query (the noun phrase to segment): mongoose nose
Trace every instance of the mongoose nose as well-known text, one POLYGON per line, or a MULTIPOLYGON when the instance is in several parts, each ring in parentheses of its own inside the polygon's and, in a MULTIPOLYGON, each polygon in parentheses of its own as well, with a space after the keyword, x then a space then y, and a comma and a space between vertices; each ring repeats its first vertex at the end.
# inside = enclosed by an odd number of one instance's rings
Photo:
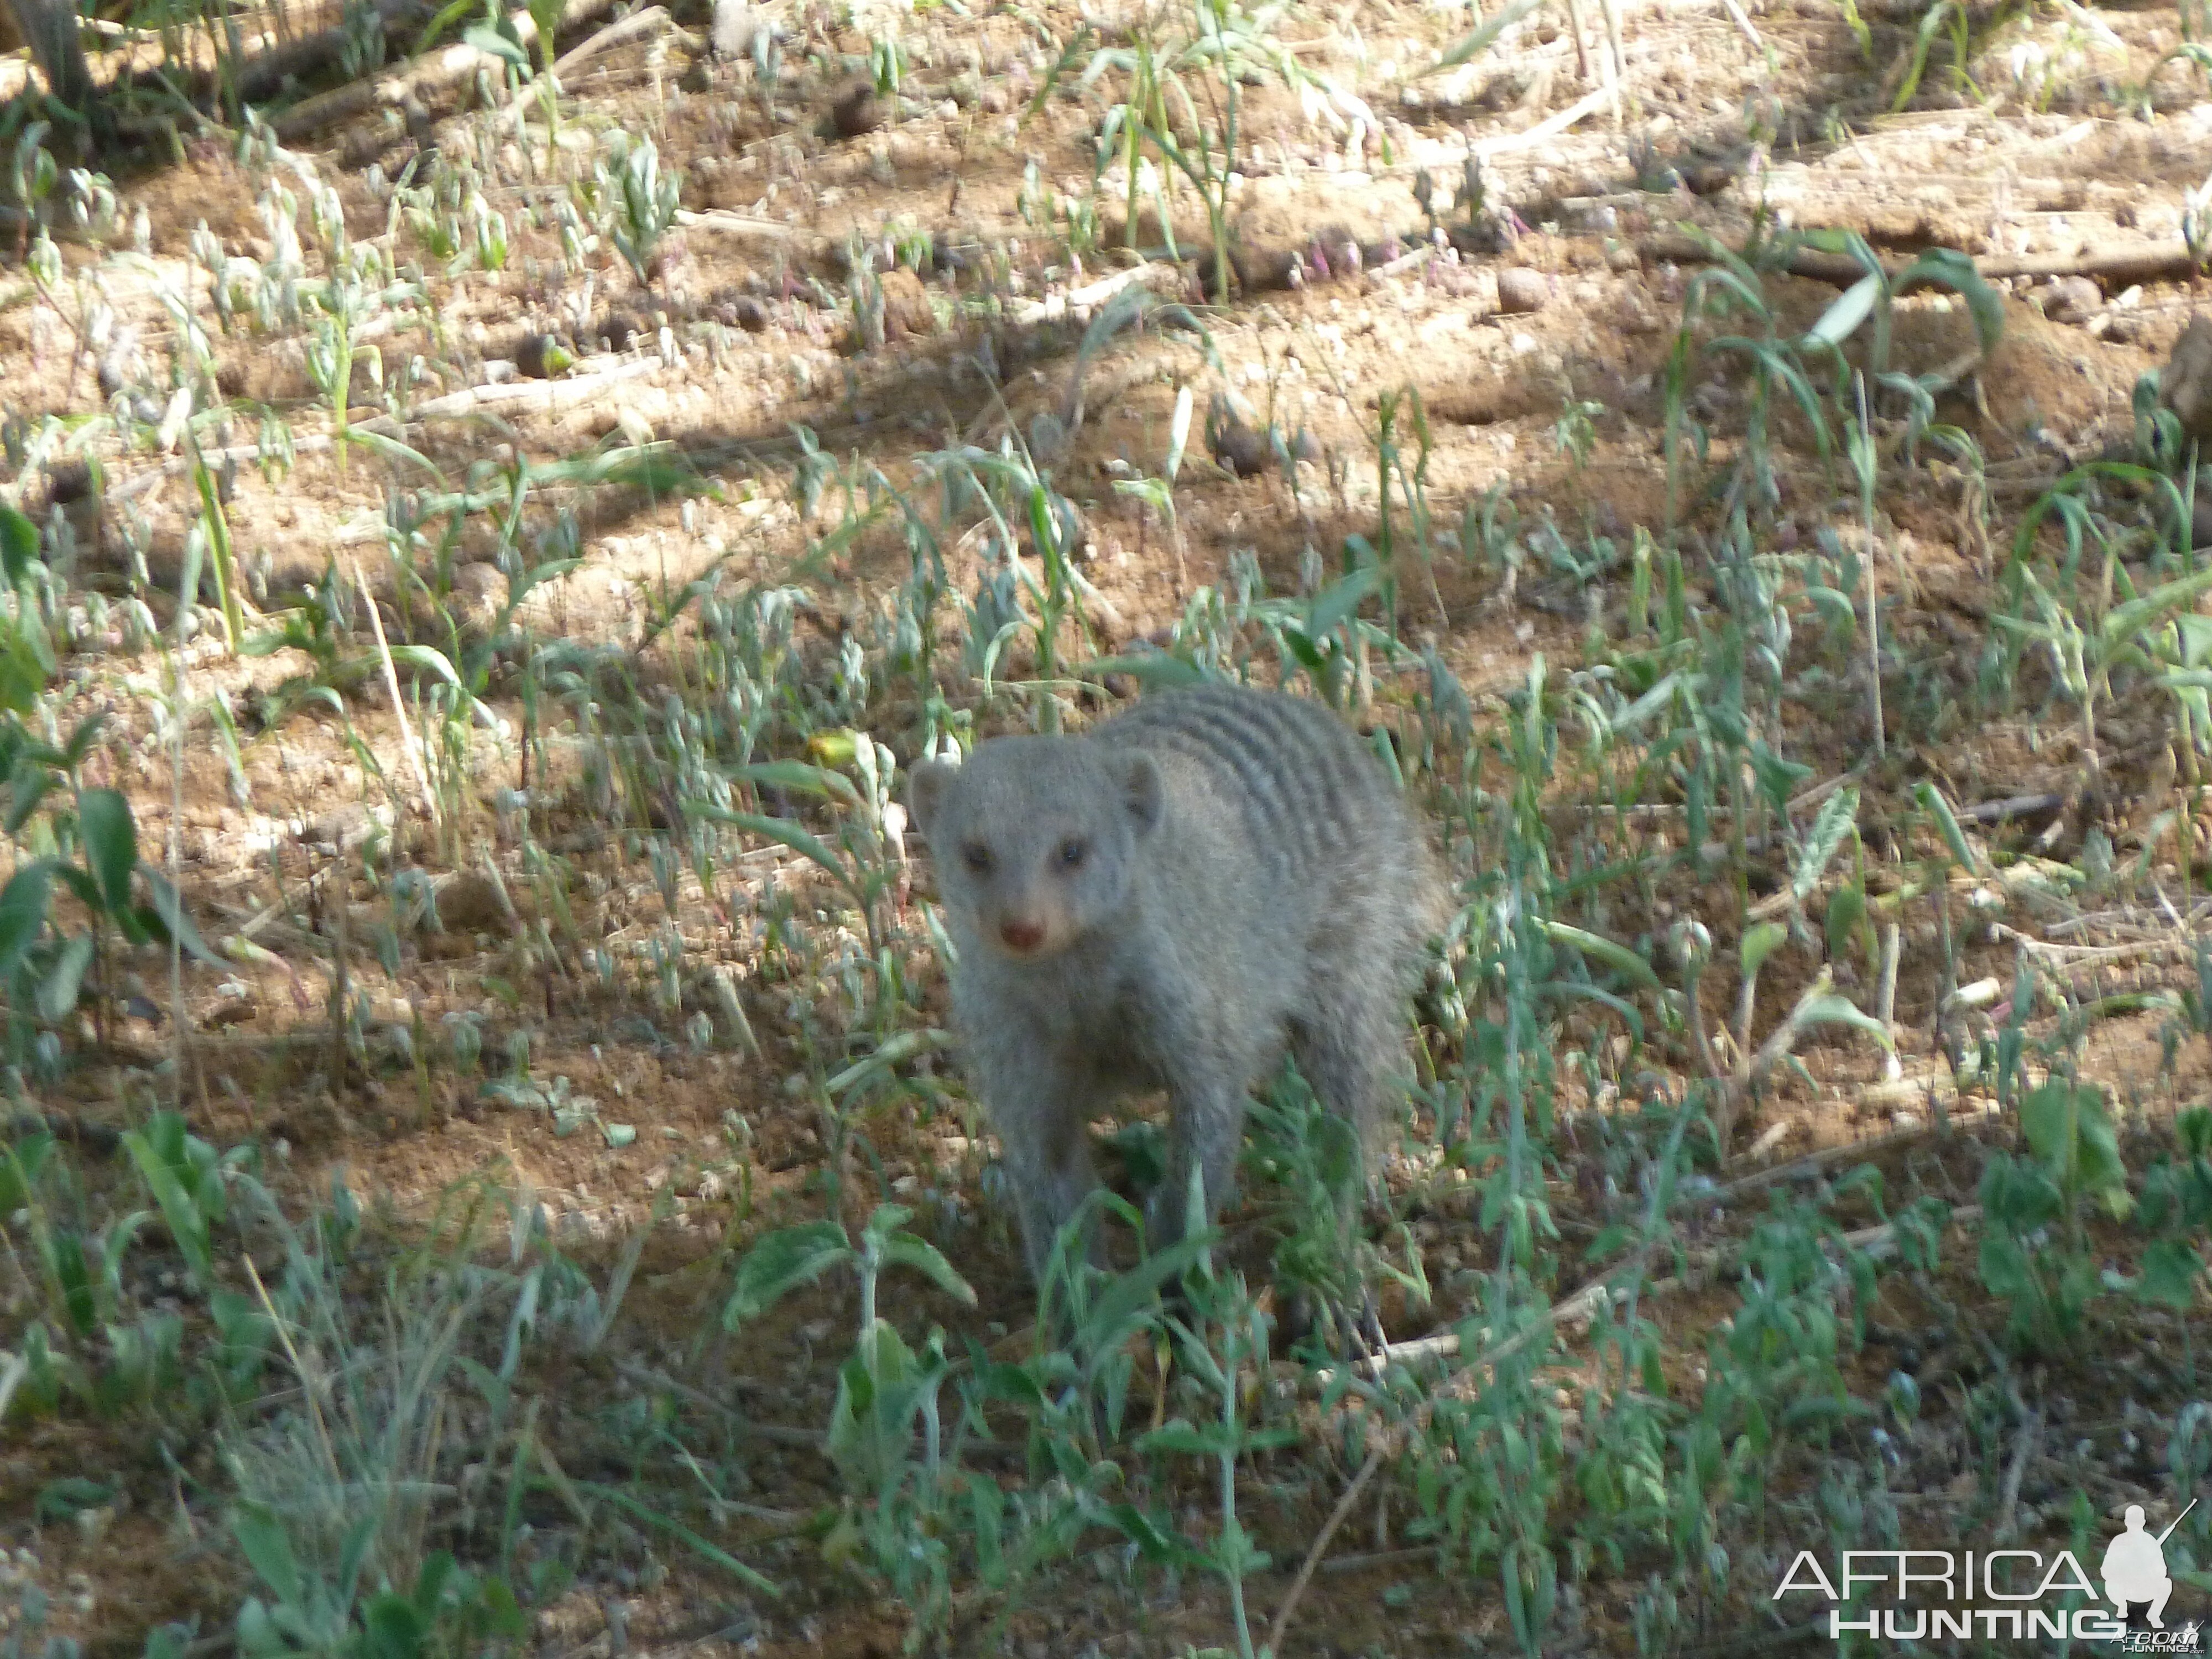
POLYGON ((1024 952, 1036 948, 1043 940, 1044 928, 1034 921, 1013 920, 1002 923, 1000 930, 1002 939, 1009 948, 1024 952))

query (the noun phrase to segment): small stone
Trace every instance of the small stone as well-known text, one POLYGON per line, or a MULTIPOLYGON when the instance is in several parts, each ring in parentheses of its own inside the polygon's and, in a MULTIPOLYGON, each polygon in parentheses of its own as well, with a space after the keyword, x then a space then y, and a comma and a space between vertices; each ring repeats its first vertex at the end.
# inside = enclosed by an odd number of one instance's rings
POLYGON ((435 889, 435 901, 439 921, 447 930, 458 933, 505 928, 505 913, 499 902, 498 892, 488 877, 465 870, 457 873, 435 889))
POLYGON ((302 825, 300 839, 313 846, 349 849, 362 843, 381 825, 366 806, 357 802, 342 804, 317 815, 302 825))
POLYGON ((723 58, 741 58, 750 55, 761 25, 758 13, 750 0, 714 0, 710 37, 714 54, 723 58))
POLYGON ((1273 449, 1266 433, 1250 426, 1237 416, 1224 398, 1216 395, 1209 418, 1211 451, 1222 467, 1240 478, 1254 477, 1266 470, 1273 460, 1273 449))
POLYGON ((885 125, 888 113, 885 103, 878 94, 872 82, 866 79, 857 79, 847 84, 835 97, 830 107, 829 120, 830 131, 837 137, 848 139, 872 133, 885 125))
POLYGON ((510 589, 509 579, 493 563, 483 562, 455 566, 452 577, 453 595, 470 620, 489 623, 506 604, 510 589))
POLYGON ((1508 267, 1497 272, 1499 311, 1510 314, 1533 313, 1542 307, 1549 297, 1550 285, 1544 273, 1524 267, 1508 267))
POLYGON ((563 371, 574 360, 556 337, 548 332, 526 337, 516 352, 515 361, 519 370, 524 376, 532 379, 547 379, 563 371))
POLYGON ((2176 343, 2171 357, 2160 376, 2160 403, 2175 414, 2187 436, 2201 441, 2212 440, 2212 315, 2196 313, 2176 343))
POLYGON ((227 1029, 253 1018, 257 1010, 256 1005, 250 994, 224 997, 203 1016, 202 1024, 205 1029, 227 1029))
POLYGON ((1732 160, 1701 160, 1690 162, 1682 168, 1683 182, 1692 192, 1701 197, 1717 194, 1735 181, 1740 170, 1739 165, 1732 160))
POLYGON ((2102 292, 2094 280, 2082 275, 2057 277, 2040 291, 2040 301, 2045 315, 2054 321, 2069 324, 2082 324, 2103 307, 2102 292))
POLYGON ((1322 226, 1315 234, 1306 251, 1306 262, 1316 280, 1326 282, 1357 274, 1364 266, 1364 254, 1360 244, 1346 226, 1332 223, 1322 226))
POLYGON ((911 270, 897 269, 883 272, 878 279, 883 300, 883 319, 886 339, 896 340, 921 337, 935 333, 936 319, 921 279, 911 270))
POLYGON ((70 460, 52 465, 47 471, 49 502, 53 507, 69 507, 88 500, 94 493, 94 473, 89 463, 83 460, 70 460))

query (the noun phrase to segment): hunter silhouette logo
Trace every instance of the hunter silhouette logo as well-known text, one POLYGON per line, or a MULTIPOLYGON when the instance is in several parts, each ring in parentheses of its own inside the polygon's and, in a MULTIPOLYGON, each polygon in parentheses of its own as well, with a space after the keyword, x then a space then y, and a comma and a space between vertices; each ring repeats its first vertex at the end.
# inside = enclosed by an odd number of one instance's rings
POLYGON ((2195 1498, 2164 1531, 2154 1537, 2145 1531, 2145 1512, 2142 1505, 2130 1505, 2124 1510, 2124 1530, 2110 1541, 2102 1562, 2101 1575, 2107 1595, 2123 1620, 2130 1617, 2130 1603, 2148 1604, 2148 1623, 2154 1628, 2164 1628, 2162 1614, 2173 1588, 2163 1557, 2163 1544, 2196 1504, 2195 1498))

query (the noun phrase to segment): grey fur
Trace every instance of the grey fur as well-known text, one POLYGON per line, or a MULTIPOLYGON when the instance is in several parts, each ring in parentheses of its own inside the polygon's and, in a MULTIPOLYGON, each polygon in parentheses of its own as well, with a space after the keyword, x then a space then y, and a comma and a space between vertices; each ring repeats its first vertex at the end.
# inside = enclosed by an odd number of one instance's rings
POLYGON ((1007 738, 980 744, 963 766, 923 763, 911 780, 913 820, 930 844, 957 963, 952 976, 955 1013, 969 1073, 1005 1150, 1032 1273, 1041 1273, 1056 1233, 1096 1183, 1085 1126, 1128 1092, 1164 1087, 1171 1105, 1170 1163, 1147 1227, 1155 1247, 1181 1236, 1190 1169, 1200 1169, 1209 1219, 1231 1190, 1248 1091, 1289 1048, 1321 1101, 1351 1121, 1371 1151, 1387 1076, 1402 1058, 1403 1005, 1419 945, 1441 922, 1443 888, 1426 837, 1398 789, 1356 736, 1320 704, 1285 694, 1213 685, 1156 695, 1081 738, 1007 738))

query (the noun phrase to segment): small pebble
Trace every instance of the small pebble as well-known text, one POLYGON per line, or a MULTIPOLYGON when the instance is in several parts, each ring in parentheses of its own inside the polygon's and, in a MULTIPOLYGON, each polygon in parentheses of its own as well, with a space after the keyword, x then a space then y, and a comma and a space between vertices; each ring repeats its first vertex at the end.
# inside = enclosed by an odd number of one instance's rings
POLYGON ((1532 313, 1541 308, 1549 298, 1549 282, 1542 272, 1523 267, 1508 267, 1497 272, 1499 311, 1510 314, 1532 313))
POLYGON ((2083 275, 2057 277, 2039 292, 2045 315, 2052 320, 2068 324, 2083 323, 2102 308, 2103 296, 2095 281, 2083 275))
POLYGON ((838 137, 849 139, 877 131, 886 123, 887 109, 871 81, 858 79, 848 83, 835 98, 830 113, 830 129, 838 137))

